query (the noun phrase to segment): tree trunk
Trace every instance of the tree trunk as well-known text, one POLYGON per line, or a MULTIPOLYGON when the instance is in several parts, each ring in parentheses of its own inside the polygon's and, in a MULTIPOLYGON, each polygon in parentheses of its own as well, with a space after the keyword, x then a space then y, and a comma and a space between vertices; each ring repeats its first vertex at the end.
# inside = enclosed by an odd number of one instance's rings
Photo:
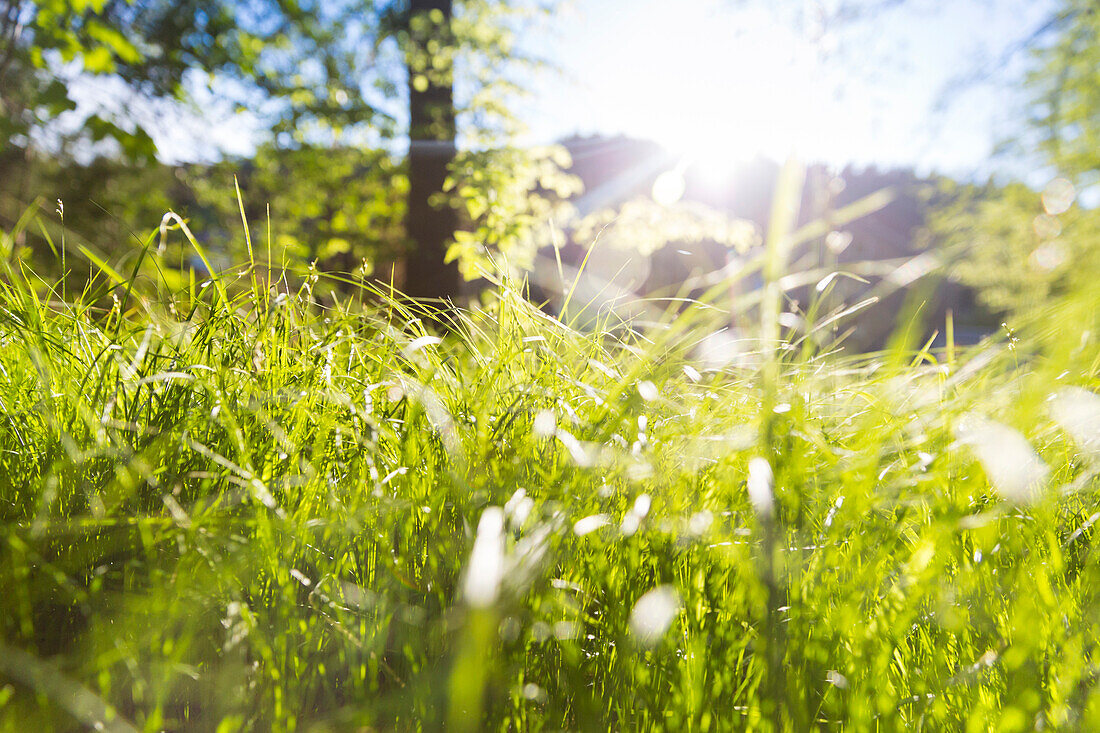
POLYGON ((407 256, 404 288, 407 295, 420 298, 454 298, 460 294, 461 280, 456 263, 444 264, 444 257, 457 225, 457 212, 441 200, 443 185, 456 154, 456 132, 454 94, 451 24, 453 0, 410 0, 409 27, 409 48, 406 55, 410 115, 409 190, 405 225, 413 248, 407 256), (428 51, 430 40, 439 44, 434 55, 428 51))

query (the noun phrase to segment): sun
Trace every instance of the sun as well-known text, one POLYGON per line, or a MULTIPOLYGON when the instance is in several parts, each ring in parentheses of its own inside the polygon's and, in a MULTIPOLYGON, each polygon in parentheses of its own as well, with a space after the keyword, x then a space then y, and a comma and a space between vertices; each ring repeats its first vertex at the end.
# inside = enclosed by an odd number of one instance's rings
POLYGON ((759 155, 780 159, 801 148, 812 148, 815 136, 825 135, 821 107, 824 87, 819 57, 807 41, 764 11, 732 11, 726 3, 679 3, 675 12, 657 12, 644 2, 647 9, 623 34, 637 41, 623 61, 623 72, 600 82, 599 89, 607 91, 603 102, 639 136, 657 140, 706 184, 721 186, 741 164, 759 155))
POLYGON ((713 188, 726 185, 735 171, 761 152, 750 136, 737 134, 733 129, 727 133, 716 131, 694 135, 682 143, 666 142, 665 145, 679 147, 678 153, 681 157, 683 168, 691 170, 694 179, 705 186, 713 188))
POLYGON ((699 29, 700 37, 671 36, 661 52, 669 83, 660 92, 664 99, 661 112, 654 121, 654 130, 663 144, 689 158, 702 168, 716 173, 722 167, 746 160, 758 154, 781 155, 784 147, 797 147, 805 127, 803 120, 811 111, 804 105, 815 97, 812 87, 815 70, 803 57, 801 41, 786 29, 766 26, 750 35, 744 34, 723 43, 721 33, 699 29))

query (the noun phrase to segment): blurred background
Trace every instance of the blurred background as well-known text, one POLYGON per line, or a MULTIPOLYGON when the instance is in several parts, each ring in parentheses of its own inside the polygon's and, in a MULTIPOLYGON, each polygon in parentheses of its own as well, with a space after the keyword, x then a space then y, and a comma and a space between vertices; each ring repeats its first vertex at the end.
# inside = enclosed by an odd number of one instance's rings
POLYGON ((255 260, 292 278, 322 274, 318 297, 346 292, 374 279, 416 296, 462 300, 501 276, 524 278, 531 298, 559 314, 575 281, 574 302, 639 323, 685 298, 717 298, 737 330, 760 283, 759 262, 783 161, 801 161, 783 323, 796 330, 812 288, 828 281, 834 307, 877 299, 857 320, 847 343, 862 349, 881 347, 915 293, 929 302, 921 318, 929 331, 952 312, 957 341, 976 341, 1011 317, 1095 276, 1100 130, 1100 19, 1091 0, 572 0, 249 0, 0 0, 0 229, 10 234, 3 254, 63 280, 66 290, 94 287, 97 272, 157 267, 157 282, 180 285, 204 276, 206 266, 179 232, 157 229, 166 210, 180 214, 219 270, 255 260))

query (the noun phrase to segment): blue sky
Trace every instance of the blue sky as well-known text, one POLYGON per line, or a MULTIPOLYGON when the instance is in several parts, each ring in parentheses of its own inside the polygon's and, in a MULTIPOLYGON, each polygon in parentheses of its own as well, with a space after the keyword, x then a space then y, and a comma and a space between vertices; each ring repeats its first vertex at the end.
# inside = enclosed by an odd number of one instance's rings
MULTIPOLYGON (((844 164, 910 165, 960 175, 983 175, 990 170, 989 155, 996 143, 1019 130, 1023 103, 1016 84, 1027 66, 1027 53, 1005 54, 1045 21, 1055 4, 1049 0, 908 0, 871 18, 836 24, 817 22, 837 6, 834 0, 573 0, 571 10, 556 14, 553 30, 528 41, 561 64, 562 76, 540 80, 524 110, 532 141, 549 141, 571 133, 618 133, 651 138, 691 155, 710 158, 718 164, 759 153, 779 159, 793 152, 805 159, 844 164), (953 80, 980 71, 983 80, 946 95, 953 80)), ((1021 165, 1010 159, 999 164, 1002 169, 1021 165)))
MULTIPOLYGON (((779 160, 793 152, 803 159, 841 165, 911 166, 966 177, 983 177, 995 169, 1029 177, 1029 163, 1012 158, 989 162, 995 144, 1019 131, 1024 112, 1018 83, 1027 67, 1027 53, 1006 53, 1048 19, 1056 0, 906 0, 872 17, 845 23, 819 22, 841 3, 883 3, 891 0, 566 0, 548 28, 522 39, 525 46, 557 62, 560 74, 544 74, 530 83, 532 95, 519 109, 530 129, 526 142, 547 143, 571 134, 622 134, 656 140, 687 157, 725 169, 759 153, 779 160), (977 72, 983 79, 946 96, 952 81, 977 72)), ((207 157, 214 148, 246 156, 262 127, 254 116, 236 114, 196 84, 200 114, 183 114, 178 108, 159 112, 170 124, 151 126, 163 156, 168 160, 207 157)), ((74 90, 88 106, 129 106, 125 93, 109 80, 95 80, 74 90)))

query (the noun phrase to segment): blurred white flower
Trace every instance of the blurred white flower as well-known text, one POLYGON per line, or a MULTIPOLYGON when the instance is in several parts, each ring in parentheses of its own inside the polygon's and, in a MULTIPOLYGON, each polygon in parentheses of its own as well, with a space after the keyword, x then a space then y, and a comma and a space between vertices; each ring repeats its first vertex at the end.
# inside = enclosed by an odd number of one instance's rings
POLYGON ((689 533, 696 536, 702 536, 710 527, 713 522, 713 514, 708 510, 702 510, 692 515, 689 520, 689 533))
POLYGON ((973 451, 994 488, 1006 500, 1017 502, 1027 502, 1036 499, 1049 472, 1048 468, 1024 437, 1012 428, 970 413, 962 418, 955 429, 957 438, 973 451))
POLYGON ((647 592, 637 601, 632 610, 629 622, 630 630, 643 646, 654 646, 666 632, 680 610, 680 597, 675 589, 668 585, 661 585, 647 592))
POLYGON ((577 521, 574 525, 574 532, 579 538, 590 533, 610 524, 610 517, 605 514, 595 514, 583 518, 577 521))
POLYGON ((651 497, 647 494, 643 493, 637 497, 632 507, 624 517, 620 527, 624 535, 630 536, 636 533, 649 511, 651 504, 651 497))
POLYGON ((533 683, 528 683, 524 685, 522 692, 523 696, 527 699, 541 702, 547 698, 547 694, 545 690, 539 686, 533 683))
POLYGON ((466 572, 464 587, 464 596, 469 605, 476 608, 484 608, 490 606, 497 599, 504 569, 504 527, 505 513, 500 507, 490 506, 483 511, 478 526, 477 533, 466 572))
POLYGON ((563 429, 559 429, 554 432, 556 436, 569 453, 571 458, 578 466, 585 467, 592 466, 595 462, 597 457, 596 452, 591 444, 585 444, 578 440, 571 434, 567 431, 563 429))
POLYGON ((438 344, 442 342, 442 339, 438 337, 426 335, 418 338, 409 343, 405 348, 406 355, 410 356, 420 350, 428 346, 438 344))
POLYGON ((534 419, 532 429, 535 435, 539 437, 549 437, 553 436, 556 426, 556 416, 551 410, 540 410, 536 415, 534 419))
POLYGON ((526 495, 526 490, 520 487, 505 504, 504 510, 513 527, 521 527, 525 522, 534 506, 533 500, 526 495))
POLYGON ((747 486, 750 500, 755 511, 762 517, 770 517, 774 510, 773 482, 774 478, 772 469, 767 460, 761 457, 755 457, 749 461, 747 486))
POLYGON ((1095 456, 1100 457, 1100 395, 1079 387, 1071 387, 1060 390, 1050 398, 1050 411, 1053 418, 1073 439, 1081 448, 1095 456))

